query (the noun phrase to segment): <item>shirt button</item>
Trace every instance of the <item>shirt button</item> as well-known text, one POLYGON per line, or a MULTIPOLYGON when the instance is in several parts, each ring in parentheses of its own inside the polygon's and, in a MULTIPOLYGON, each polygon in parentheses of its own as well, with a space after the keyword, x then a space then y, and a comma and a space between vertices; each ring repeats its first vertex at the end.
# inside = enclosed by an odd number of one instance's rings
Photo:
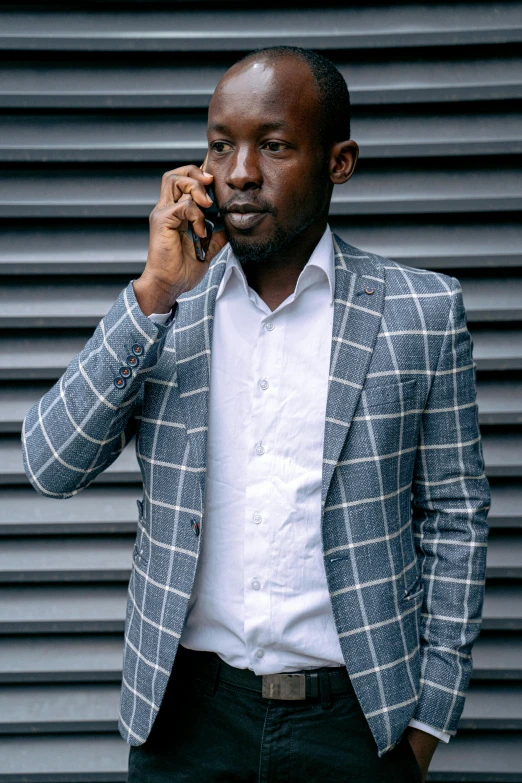
POLYGON ((255 590, 260 590, 261 586, 260 582, 257 580, 253 580, 252 583, 252 588, 255 590))
POLYGON ((257 455, 263 455, 265 452, 265 450, 261 443, 256 446, 255 451, 257 455))
POLYGON ((262 519, 261 515, 257 513, 256 512, 253 516, 253 519, 254 523, 258 524, 261 523, 262 519))
POLYGON ((265 329, 268 331, 272 331, 274 328, 274 323, 272 322, 267 322, 265 325, 265 329))
POLYGON ((260 389, 264 390, 268 389, 269 385, 267 380, 264 379, 259 382, 260 389))
POLYGON ((262 649, 258 649, 256 652, 256 657, 259 658, 263 658, 265 653, 264 652, 262 649))

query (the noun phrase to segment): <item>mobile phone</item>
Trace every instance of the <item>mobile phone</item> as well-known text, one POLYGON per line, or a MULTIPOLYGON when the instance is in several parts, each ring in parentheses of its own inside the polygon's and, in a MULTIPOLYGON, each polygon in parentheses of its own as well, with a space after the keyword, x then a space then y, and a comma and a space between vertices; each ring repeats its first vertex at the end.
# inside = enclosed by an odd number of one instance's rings
MULTIPOLYGON (((200 238, 194 231, 192 225, 189 223, 187 230, 188 235, 192 240, 197 260, 205 261, 206 252, 202 242, 208 247, 213 231, 222 228, 221 221, 221 217, 217 208, 216 203, 215 196, 212 185, 206 188, 207 192, 212 200, 212 206, 205 210, 205 215, 209 217, 205 219, 205 224, 207 231, 207 238, 200 238)), ((208 152, 200 168, 205 171, 208 158, 208 152)))

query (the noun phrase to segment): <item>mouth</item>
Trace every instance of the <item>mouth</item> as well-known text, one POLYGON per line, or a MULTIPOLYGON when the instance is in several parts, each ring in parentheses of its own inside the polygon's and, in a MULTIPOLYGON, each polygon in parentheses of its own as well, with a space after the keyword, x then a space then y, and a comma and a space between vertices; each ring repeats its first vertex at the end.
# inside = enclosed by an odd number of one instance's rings
POLYGON ((230 204, 225 211, 224 216, 233 228, 241 230, 251 229, 259 224, 264 218, 268 214, 267 210, 264 210, 254 204, 230 204))
POLYGON ((249 212, 245 213, 237 212, 229 212, 224 216, 235 229, 250 229, 259 224, 264 219, 267 214, 266 212, 249 212))

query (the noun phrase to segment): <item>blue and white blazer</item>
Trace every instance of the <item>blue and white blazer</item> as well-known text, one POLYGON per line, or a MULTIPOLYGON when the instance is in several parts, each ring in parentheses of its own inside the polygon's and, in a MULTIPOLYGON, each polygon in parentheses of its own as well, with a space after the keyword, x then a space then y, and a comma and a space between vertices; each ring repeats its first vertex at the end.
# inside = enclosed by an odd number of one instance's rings
MULTIPOLYGON (((395 746, 412 717, 449 734, 455 734, 471 671, 471 648, 479 633, 484 589, 489 488, 485 477, 476 403, 475 369, 459 281, 440 274, 409 268, 351 246, 334 236, 336 265, 334 317, 324 443, 321 522, 324 562, 332 608, 346 666, 381 755, 395 746)), ((227 245, 213 261, 201 284, 178 299, 173 318, 165 325, 156 325, 140 311, 130 283, 60 379, 26 417, 22 437, 26 474, 40 494, 63 499, 80 492, 114 461, 134 434, 144 486, 128 591, 119 728, 129 745, 140 745, 147 739, 163 698, 176 653, 194 580, 204 523, 202 514, 205 486, 210 356, 215 299, 229 250, 227 245)))

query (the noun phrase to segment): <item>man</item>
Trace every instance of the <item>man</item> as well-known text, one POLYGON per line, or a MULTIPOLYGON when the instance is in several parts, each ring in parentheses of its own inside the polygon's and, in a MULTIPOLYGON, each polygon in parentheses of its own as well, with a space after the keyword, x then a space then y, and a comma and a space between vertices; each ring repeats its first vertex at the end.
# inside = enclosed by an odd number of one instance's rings
POLYGON ((437 743, 455 733, 471 671, 470 651, 479 630, 483 593, 489 496, 479 436, 471 345, 458 281, 442 275, 408 268, 348 245, 331 234, 327 221, 333 185, 347 183, 357 162, 357 145, 349 139, 349 95, 343 78, 330 61, 307 50, 283 47, 255 52, 232 67, 218 84, 208 112, 208 171, 189 165, 164 174, 159 202, 152 213, 149 252, 143 275, 127 287, 56 386, 30 412, 24 424, 24 457, 28 476, 40 493, 67 498, 86 486, 117 457, 134 433, 144 486, 127 605, 120 730, 131 747, 129 781, 306 781, 423 781, 437 743), (207 260, 197 261, 186 233, 189 222, 198 236, 205 237, 204 209, 212 204, 205 189, 212 184, 227 232, 206 237, 207 260))

